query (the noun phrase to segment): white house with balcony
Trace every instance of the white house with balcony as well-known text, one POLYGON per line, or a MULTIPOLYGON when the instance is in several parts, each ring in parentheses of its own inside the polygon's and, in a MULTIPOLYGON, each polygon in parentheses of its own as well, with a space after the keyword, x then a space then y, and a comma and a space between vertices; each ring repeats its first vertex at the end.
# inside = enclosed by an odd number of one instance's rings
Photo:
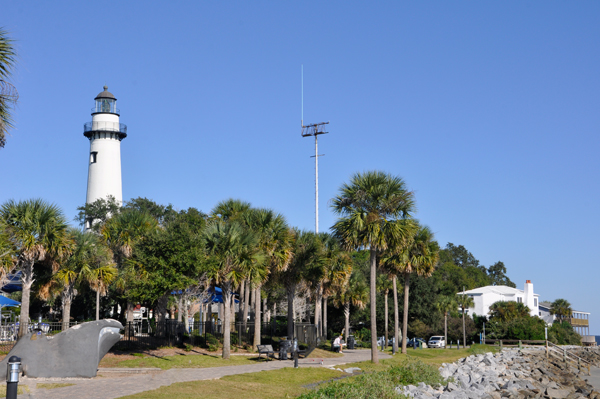
POLYGON ((474 306, 465 312, 470 315, 476 314, 479 316, 488 316, 491 305, 499 301, 512 301, 522 303, 530 308, 530 316, 539 316, 539 295, 534 293, 533 289, 533 285, 530 280, 527 280, 523 290, 502 285, 498 286, 489 286, 481 287, 466 291, 463 293, 473 298, 474 306))

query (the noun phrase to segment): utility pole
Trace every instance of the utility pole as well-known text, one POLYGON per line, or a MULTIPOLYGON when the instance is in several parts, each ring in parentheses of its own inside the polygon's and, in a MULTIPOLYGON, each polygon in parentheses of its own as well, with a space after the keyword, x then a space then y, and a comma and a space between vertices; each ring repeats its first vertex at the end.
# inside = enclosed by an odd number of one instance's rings
POLYGON ((302 137, 307 137, 314 136, 315 140, 315 155, 310 157, 315 157, 315 232, 318 233, 319 231, 319 222, 318 199, 318 159, 320 156, 324 156, 324 154, 318 154, 318 135, 329 133, 324 130, 325 126, 329 124, 329 122, 322 122, 320 123, 312 124, 304 126, 302 122, 302 128, 301 133, 302 137))

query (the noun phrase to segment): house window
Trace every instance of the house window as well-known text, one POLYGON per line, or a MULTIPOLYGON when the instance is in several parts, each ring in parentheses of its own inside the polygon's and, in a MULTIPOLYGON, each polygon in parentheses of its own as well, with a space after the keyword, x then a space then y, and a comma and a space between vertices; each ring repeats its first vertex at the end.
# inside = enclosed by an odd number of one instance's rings
POLYGON ((97 161, 97 152, 91 152, 90 155, 90 163, 96 163, 97 161))
POLYGON ((521 297, 517 297, 517 301, 518 303, 522 303, 523 301, 521 297))
POLYGON ((537 307, 538 305, 538 299, 536 298, 534 298, 534 306, 537 307))
POLYGON ((542 316, 542 312, 539 312, 539 316, 541 317, 542 316))

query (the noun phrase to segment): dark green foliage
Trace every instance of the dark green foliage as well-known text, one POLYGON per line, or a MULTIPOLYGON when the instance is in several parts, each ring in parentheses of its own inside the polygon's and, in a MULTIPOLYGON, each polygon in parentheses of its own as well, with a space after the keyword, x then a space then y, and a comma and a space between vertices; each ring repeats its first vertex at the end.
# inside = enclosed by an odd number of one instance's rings
POLYGON ((530 309, 522 303, 511 301, 498 301, 490 306, 490 317, 489 321, 486 325, 486 334, 488 338, 504 339, 527 340, 543 340, 545 335, 545 322, 540 318, 530 316, 530 309))
POLYGON ((581 345, 581 336, 575 332, 572 326, 568 322, 565 321, 561 322, 555 322, 552 326, 548 331, 548 340, 556 344, 561 345, 581 345))
POLYGON ((442 385, 444 381, 436 367, 423 363, 422 361, 413 359, 409 357, 403 365, 399 366, 393 366, 388 370, 366 374, 338 382, 334 382, 316 391, 305 394, 299 397, 305 399, 324 399, 332 398, 339 399, 372 398, 401 398, 401 395, 396 394, 395 388, 400 385, 417 385, 420 381, 433 386, 442 385))
POLYGON ((506 274, 507 270, 503 262, 499 261, 493 265, 488 268, 488 274, 490 278, 493 285, 503 285, 515 288, 516 284, 511 281, 506 274))

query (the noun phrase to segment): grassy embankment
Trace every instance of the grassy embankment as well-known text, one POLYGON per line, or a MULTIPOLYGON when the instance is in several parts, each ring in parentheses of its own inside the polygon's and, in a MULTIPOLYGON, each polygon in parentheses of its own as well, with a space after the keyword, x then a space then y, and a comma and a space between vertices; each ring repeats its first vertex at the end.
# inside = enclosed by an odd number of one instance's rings
POLYGON ((443 363, 450 363, 476 352, 485 352, 493 349, 480 347, 472 349, 450 349, 408 350, 408 356, 399 354, 390 359, 386 359, 375 365, 370 362, 362 362, 344 365, 343 367, 360 367, 366 374, 331 382, 347 374, 326 368, 291 368, 228 376, 216 380, 198 381, 173 384, 167 387, 126 397, 128 399, 156 399, 166 397, 175 397, 185 399, 208 397, 219 399, 235 397, 254 398, 294 398, 304 394, 308 398, 357 398, 373 395, 380 397, 387 397, 395 385, 405 382, 414 383, 421 381, 435 382, 437 377, 437 368, 443 363), (306 388, 306 386, 322 383, 315 389, 306 388))

